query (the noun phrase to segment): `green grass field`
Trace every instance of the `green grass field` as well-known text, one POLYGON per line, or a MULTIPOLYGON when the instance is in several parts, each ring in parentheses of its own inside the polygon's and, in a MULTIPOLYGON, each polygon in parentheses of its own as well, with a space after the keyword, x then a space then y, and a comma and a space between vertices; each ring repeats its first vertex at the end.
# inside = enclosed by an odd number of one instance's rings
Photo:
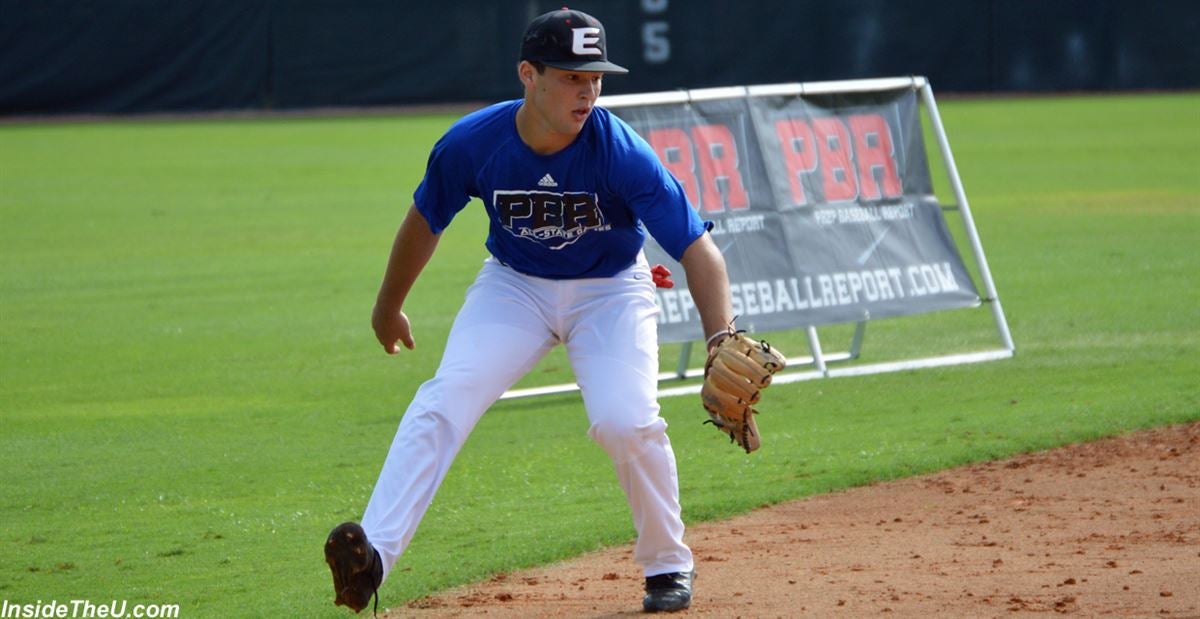
MULTIPOLYGON (((392 236, 424 167, 428 149, 453 117, 149 121, 0 127, 0 557, 0 598, 15 603, 79 599, 180 604, 185 617, 274 616, 337 617, 320 548, 330 526, 360 516, 408 398, 435 368, 451 319, 484 254, 481 210, 458 218, 409 301, 419 349, 390 358, 380 352, 369 327, 369 313, 392 236)), ((693 523, 830 490, 1200 417, 1200 94, 942 101, 941 110, 1018 349, 1015 359, 978 365, 773 386, 760 419, 767 447, 748 458, 707 427, 694 396, 663 400, 679 462, 685 517, 693 523)), ((631 540, 634 532, 608 459, 585 435, 587 423, 576 395, 497 404, 473 434, 381 599, 389 607, 449 586, 631 540)), ((863 361, 994 346, 989 313, 982 309, 882 322, 869 328, 863 361)), ((552 355, 523 385, 566 381, 560 358, 552 355)), ((798 334, 778 334, 775 343, 802 353, 798 334)), ((677 347, 665 346, 664 367, 673 367, 677 347)), ((827 349, 849 332, 834 328, 827 349)))

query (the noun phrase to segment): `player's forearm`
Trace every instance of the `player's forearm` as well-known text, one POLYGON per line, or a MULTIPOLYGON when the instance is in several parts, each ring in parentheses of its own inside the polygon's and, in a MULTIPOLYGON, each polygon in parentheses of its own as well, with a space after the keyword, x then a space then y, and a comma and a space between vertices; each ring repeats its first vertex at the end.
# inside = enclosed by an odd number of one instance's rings
POLYGON ((723 256, 709 234, 706 233, 688 247, 681 259, 681 263, 685 270, 690 292, 701 318, 705 336, 727 329, 732 323, 734 317, 730 297, 730 291, 726 266, 723 256))
POLYGON ((432 232, 427 221, 417 208, 411 207, 400 227, 394 241, 377 298, 376 304, 392 309, 401 308, 411 288, 436 249, 440 237, 432 232))

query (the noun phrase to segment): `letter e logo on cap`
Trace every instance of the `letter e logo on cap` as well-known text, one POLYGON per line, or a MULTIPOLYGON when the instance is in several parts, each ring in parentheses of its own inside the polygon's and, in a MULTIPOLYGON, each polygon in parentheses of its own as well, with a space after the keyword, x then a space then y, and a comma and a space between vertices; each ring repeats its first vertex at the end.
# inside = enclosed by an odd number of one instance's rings
POLYGON ((585 28, 572 28, 573 36, 572 52, 576 55, 603 55, 603 52, 595 46, 599 41, 600 28, 587 27, 585 28))

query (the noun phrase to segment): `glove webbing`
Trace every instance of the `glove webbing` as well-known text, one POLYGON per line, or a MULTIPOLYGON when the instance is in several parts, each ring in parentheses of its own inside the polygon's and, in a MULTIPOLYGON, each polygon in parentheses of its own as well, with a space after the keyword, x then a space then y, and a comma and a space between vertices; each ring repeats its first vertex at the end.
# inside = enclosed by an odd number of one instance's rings
MULTIPOLYGON (((747 445, 749 442, 748 438, 751 434, 751 429, 749 423, 747 422, 742 424, 743 427, 740 445, 747 445)), ((715 421, 711 419, 702 422, 702 425, 711 424, 723 431, 727 427, 723 424, 719 424, 715 421)), ((731 444, 738 441, 732 432, 729 432, 731 444)), ((758 414, 757 410, 751 409, 751 415, 758 414)), ((747 454, 752 452, 746 447, 747 454)))

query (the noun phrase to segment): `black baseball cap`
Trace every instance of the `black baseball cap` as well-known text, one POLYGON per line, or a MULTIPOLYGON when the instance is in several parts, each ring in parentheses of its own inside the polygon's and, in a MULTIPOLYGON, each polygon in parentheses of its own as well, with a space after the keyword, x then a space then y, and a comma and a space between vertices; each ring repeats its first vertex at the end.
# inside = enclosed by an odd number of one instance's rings
POLYGON ((564 7, 559 10, 549 12, 539 16, 530 23, 524 35, 521 50, 521 60, 539 62, 545 65, 566 70, 623 74, 628 73, 627 69, 608 61, 605 30, 599 20, 588 14, 564 7))

